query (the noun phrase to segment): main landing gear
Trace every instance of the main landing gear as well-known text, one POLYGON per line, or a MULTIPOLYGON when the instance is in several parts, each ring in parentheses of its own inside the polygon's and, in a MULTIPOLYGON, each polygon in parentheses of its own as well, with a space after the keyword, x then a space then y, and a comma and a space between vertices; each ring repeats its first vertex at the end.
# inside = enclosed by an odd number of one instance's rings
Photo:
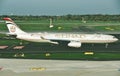
POLYGON ((105 48, 108 48, 108 43, 106 43, 105 46, 105 48))

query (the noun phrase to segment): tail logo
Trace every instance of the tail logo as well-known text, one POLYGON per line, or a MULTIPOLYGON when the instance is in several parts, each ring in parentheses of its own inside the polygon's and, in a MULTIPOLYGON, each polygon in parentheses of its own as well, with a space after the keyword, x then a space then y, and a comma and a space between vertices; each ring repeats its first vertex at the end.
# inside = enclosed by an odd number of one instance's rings
POLYGON ((11 26, 10 29, 11 32, 15 32, 16 31, 16 27, 15 26, 11 26))

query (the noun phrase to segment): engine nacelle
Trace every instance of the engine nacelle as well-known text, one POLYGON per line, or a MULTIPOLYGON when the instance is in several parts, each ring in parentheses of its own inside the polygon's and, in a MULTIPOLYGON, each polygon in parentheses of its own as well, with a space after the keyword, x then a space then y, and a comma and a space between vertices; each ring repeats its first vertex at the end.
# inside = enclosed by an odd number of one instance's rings
POLYGON ((72 42, 68 43, 69 48, 70 47, 74 47, 77 48, 81 47, 81 42, 72 42))

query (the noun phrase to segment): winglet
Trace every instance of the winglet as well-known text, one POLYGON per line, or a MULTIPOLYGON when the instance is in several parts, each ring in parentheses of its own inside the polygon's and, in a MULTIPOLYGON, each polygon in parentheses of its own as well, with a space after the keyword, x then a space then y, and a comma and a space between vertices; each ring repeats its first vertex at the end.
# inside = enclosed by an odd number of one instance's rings
POLYGON ((8 21, 14 22, 13 21, 11 18, 5 17, 7 18, 3 18, 3 20, 8 21))

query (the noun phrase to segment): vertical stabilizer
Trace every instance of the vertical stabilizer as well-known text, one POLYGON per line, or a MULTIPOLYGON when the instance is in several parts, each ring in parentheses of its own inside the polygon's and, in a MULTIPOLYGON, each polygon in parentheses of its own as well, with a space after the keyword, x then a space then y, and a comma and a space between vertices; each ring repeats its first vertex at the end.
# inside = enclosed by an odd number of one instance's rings
POLYGON ((5 18, 2 20, 5 20, 10 34, 13 35, 21 34, 26 33, 20 29, 14 22, 11 18, 5 18))

